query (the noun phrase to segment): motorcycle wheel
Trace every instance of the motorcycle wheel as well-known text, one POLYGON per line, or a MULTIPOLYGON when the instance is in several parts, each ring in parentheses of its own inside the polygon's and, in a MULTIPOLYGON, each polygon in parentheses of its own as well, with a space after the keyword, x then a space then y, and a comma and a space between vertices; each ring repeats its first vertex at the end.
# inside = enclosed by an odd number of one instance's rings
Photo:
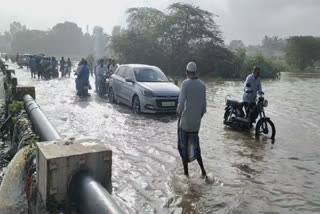
POLYGON ((260 120, 259 120, 256 126, 256 135, 259 136, 263 136, 273 140, 276 134, 275 126, 271 120, 266 120, 262 119, 260 120))

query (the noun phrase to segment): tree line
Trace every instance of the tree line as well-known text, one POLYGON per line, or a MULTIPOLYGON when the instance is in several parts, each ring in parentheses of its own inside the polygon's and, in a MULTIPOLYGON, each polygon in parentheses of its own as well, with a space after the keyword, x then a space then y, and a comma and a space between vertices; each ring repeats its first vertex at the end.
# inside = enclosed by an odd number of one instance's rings
POLYGON ((81 57, 90 55, 97 59, 103 56, 116 58, 121 63, 141 63, 159 66, 166 74, 173 76, 182 76, 185 72, 185 66, 188 61, 195 61, 201 74, 208 77, 243 78, 249 73, 254 65, 259 65, 263 68, 262 76, 269 78, 276 77, 277 73, 288 69, 289 66, 301 70, 305 70, 319 60, 319 39, 312 37, 292 37, 286 40, 275 37, 265 37, 260 47, 245 47, 241 41, 232 41, 229 46, 225 45, 222 37, 222 33, 215 21, 216 15, 193 5, 181 3, 173 3, 164 12, 150 7, 129 8, 126 12, 127 18, 127 27, 121 30, 120 26, 115 26, 111 35, 104 33, 103 28, 96 26, 91 34, 82 32, 82 29, 72 22, 59 23, 47 31, 31 30, 17 22, 12 23, 8 32, 2 37, 10 41, 11 53, 43 53, 47 55, 66 56, 74 56, 81 57), (276 54, 283 52, 283 57, 279 59, 276 54))
POLYGON ((10 26, 10 30, 4 34, 10 42, 11 53, 18 53, 22 54, 26 53, 33 54, 40 54, 42 53, 48 55, 74 55, 75 53, 82 54, 87 54, 92 46, 92 39, 90 35, 82 33, 82 29, 75 24, 70 22, 60 23, 54 26, 53 28, 46 31, 34 30, 27 29, 25 26, 18 22, 13 22, 10 26))
POLYGON ((286 39, 282 39, 277 37, 271 37, 265 36, 262 41, 261 45, 253 45, 245 46, 241 40, 234 40, 229 43, 228 48, 236 54, 239 50, 245 51, 249 56, 254 56, 263 55, 266 59, 270 60, 274 63, 280 65, 281 71, 306 72, 320 72, 320 37, 308 36, 293 36, 286 39))

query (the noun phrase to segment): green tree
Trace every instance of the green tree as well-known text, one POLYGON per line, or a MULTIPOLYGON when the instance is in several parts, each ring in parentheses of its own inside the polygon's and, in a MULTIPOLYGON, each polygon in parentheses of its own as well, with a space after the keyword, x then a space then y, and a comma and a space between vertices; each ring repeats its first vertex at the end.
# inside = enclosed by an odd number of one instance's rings
POLYGON ((93 53, 93 38, 88 34, 83 35, 81 28, 76 25, 77 24, 71 22, 59 23, 52 28, 53 29, 47 31, 31 30, 20 24, 21 23, 13 22, 10 27, 10 33, 8 32, 9 35, 15 35, 11 37, 11 48, 12 52, 17 53, 15 52, 25 53, 38 54, 42 53, 48 55, 57 55, 69 57, 75 56, 80 58, 85 55, 93 53))
POLYGON ((30 53, 43 53, 46 49, 46 42, 47 32, 43 31, 35 30, 27 30, 23 31, 17 32, 13 38, 11 47, 13 52, 30 53))
POLYGON ((16 51, 14 47, 15 44, 13 42, 16 38, 17 34, 21 32, 25 32, 26 30, 26 26, 21 24, 22 23, 18 22, 14 21, 14 22, 10 24, 9 32, 7 33, 6 34, 8 38, 10 40, 11 46, 11 48, 15 53, 16 51))
POLYGON ((278 53, 283 51, 285 47, 285 40, 281 39, 276 36, 273 37, 265 36, 263 40, 262 41, 262 50, 264 55, 268 57, 270 57, 274 56, 278 53))
POLYGON ((120 61, 128 63, 139 63, 154 64, 164 68, 165 60, 163 60, 165 56, 162 43, 158 27, 163 19, 165 15, 161 12, 155 9, 146 7, 140 8, 131 8, 126 11, 128 15, 128 30, 122 30, 118 35, 113 33, 112 39, 111 46, 115 54, 120 61))
POLYGON ((65 23, 60 23, 55 25, 49 32, 48 39, 48 48, 47 50, 49 54, 52 54, 59 53, 63 55, 69 55, 74 53, 75 52, 81 53, 82 51, 81 45, 83 41, 83 35, 82 30, 81 28, 77 26, 77 24, 70 22, 63 22, 65 23))
POLYGON ((163 23, 162 29, 164 29, 164 37, 168 43, 167 51, 169 55, 169 65, 168 69, 172 72, 176 72, 181 73, 184 69, 185 64, 194 57, 194 53, 204 46, 215 47, 223 44, 223 40, 221 38, 221 33, 213 18, 214 14, 192 5, 180 3, 176 3, 169 6, 168 9, 169 13, 163 23))
POLYGON ((130 31, 134 31, 138 33, 153 32, 154 28, 158 27, 159 23, 163 21, 165 17, 165 15, 160 11, 156 9, 148 7, 141 7, 137 8, 128 8, 126 12, 128 16, 127 20, 128 24, 128 27, 130 31))
POLYGON ((233 51, 237 51, 239 49, 245 49, 246 47, 242 41, 243 40, 232 40, 229 45, 228 48, 233 51))
POLYGON ((26 26, 21 24, 22 23, 18 22, 14 21, 14 22, 10 24, 10 28, 9 32, 12 38, 16 33, 23 31, 26 31, 26 26))
POLYGON ((286 60, 289 65, 302 71, 303 71, 308 67, 313 66, 314 63, 318 60, 320 60, 320 38, 309 36, 293 36, 295 37, 290 37, 287 42, 286 51, 286 60))
POLYGON ((211 68, 204 70, 204 73, 215 71, 211 62, 214 59, 221 60, 220 55, 230 55, 228 50, 222 47, 223 41, 221 38, 221 33, 218 28, 213 19, 214 15, 209 12, 192 5, 180 3, 176 3, 169 6, 166 14, 158 10, 151 8, 131 8, 127 10, 128 18, 128 29, 122 31, 120 35, 112 37, 112 48, 122 62, 128 62, 152 64, 156 65, 173 75, 184 74, 186 61, 200 59, 205 64, 204 68, 211 68), (223 54, 217 52, 217 50, 223 50, 223 54), (216 58, 204 57, 211 56, 216 58))

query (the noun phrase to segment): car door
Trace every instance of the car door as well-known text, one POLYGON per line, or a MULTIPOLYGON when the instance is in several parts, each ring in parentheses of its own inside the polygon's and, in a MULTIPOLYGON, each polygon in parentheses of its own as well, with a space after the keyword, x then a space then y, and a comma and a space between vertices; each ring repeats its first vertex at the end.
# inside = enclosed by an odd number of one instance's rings
POLYGON ((120 67, 117 71, 112 77, 112 81, 111 86, 113 89, 114 93, 116 97, 119 101, 123 101, 121 94, 122 87, 125 80, 124 79, 125 67, 123 66, 124 67, 120 67))
MULTIPOLYGON (((125 83, 123 85, 122 92, 123 96, 125 99, 127 104, 131 106, 132 104, 131 105, 132 98, 135 92, 135 83, 133 82, 129 82, 125 81, 125 83)), ((131 67, 126 67, 125 74, 125 80, 128 79, 135 81, 133 70, 131 67)))

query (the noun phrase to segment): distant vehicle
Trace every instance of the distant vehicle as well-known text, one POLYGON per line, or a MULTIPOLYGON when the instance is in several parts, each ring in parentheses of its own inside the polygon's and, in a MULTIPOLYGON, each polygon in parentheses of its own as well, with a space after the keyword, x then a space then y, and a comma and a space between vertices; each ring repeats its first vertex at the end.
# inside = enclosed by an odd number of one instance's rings
POLYGON ((177 107, 180 90, 177 86, 170 82, 164 73, 158 67, 154 66, 139 64, 128 64, 124 65, 121 65, 110 78, 108 93, 109 99, 112 103, 118 101, 132 107, 133 111, 137 113, 142 112, 148 113, 165 112, 175 112, 177 107))

